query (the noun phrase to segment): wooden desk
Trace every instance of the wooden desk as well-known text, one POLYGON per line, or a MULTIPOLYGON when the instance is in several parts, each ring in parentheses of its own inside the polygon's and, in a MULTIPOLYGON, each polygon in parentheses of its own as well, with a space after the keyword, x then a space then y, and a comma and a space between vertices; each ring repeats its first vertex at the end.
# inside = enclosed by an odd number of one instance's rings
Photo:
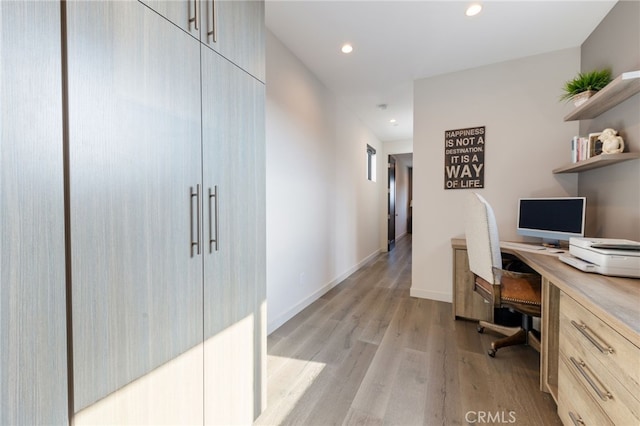
MULTIPOLYGON (((602 418, 617 424, 633 418, 640 425, 640 327, 640 279, 617 278, 583 272, 563 263, 555 256, 513 249, 502 249, 515 255, 541 274, 543 281, 541 332, 541 390, 550 393, 558 404, 558 412, 563 422, 570 424, 574 421, 568 416, 578 416, 577 409, 595 410, 582 415, 593 420, 602 418), (600 384, 610 392, 611 387, 618 393, 611 398, 605 395, 604 401, 590 385, 585 390, 583 373, 571 365, 579 355, 593 364, 587 374, 600 373, 606 377, 597 376, 596 387, 600 384), (584 331, 591 336, 595 336, 596 343, 588 341, 584 331), (600 352, 596 344, 612 351, 608 353, 600 352), (578 355, 571 355, 574 345, 578 355), (582 332, 576 324, 585 326, 582 332)), ((454 261, 453 290, 454 317, 492 320, 492 308, 479 296, 474 294, 472 285, 473 275, 469 270, 466 255, 466 241, 460 237, 451 240, 454 261)))

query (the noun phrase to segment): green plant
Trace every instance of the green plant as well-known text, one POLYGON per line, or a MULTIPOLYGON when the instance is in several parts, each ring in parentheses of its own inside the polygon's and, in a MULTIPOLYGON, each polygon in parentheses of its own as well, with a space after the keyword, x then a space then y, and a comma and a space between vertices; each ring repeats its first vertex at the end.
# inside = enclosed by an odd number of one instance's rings
POLYGON ((580 73, 572 80, 566 82, 563 88, 565 92, 560 99, 563 100, 568 100, 580 93, 587 91, 598 91, 605 87, 611 80, 611 73, 609 69, 597 70, 585 73, 580 73))

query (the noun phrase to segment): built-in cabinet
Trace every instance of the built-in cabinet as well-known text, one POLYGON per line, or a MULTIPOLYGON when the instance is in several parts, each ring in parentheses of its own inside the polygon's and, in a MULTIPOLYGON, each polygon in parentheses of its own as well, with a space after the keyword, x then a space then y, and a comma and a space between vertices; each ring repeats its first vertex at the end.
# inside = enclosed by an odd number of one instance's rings
POLYGON ((558 401, 558 413, 565 425, 578 424, 621 425, 640 424, 640 369, 637 364, 640 354, 640 348, 624 337, 605 321, 565 293, 560 291, 559 330, 558 401))
MULTIPOLYGON (((69 4, 70 148, 73 269, 74 366, 76 411, 84 408, 200 344, 204 362, 187 371, 196 379, 183 382, 204 387, 204 391, 176 386, 168 392, 198 394, 203 398, 204 422, 210 424, 251 423, 260 411, 262 350, 258 292, 265 282, 264 197, 264 84, 143 4, 127 2, 69 4)), ((174 11, 181 3, 161 4, 174 11)))
POLYGON ((140 3, 134 2, 67 2, 67 22, 71 263, 74 384, 74 409, 78 411, 202 342, 202 257, 191 255, 191 240, 195 240, 198 201, 190 198, 190 188, 196 189, 201 183, 200 50, 198 42, 140 3))
POLYGON ((0 165, 0 219, 1 223, 0 270, 0 425, 66 424, 68 420, 67 387, 65 276, 65 234, 63 168, 62 83, 61 71, 60 4, 53 2, 1 2, 0 7, 0 165))
POLYGON ((461 318, 476 320, 493 321, 494 313, 493 305, 485 301, 483 297, 473 290, 474 284, 474 276, 469 267, 468 252, 467 253, 466 242, 462 239, 452 239, 453 283, 453 313, 454 319, 461 318))
POLYGON ((143 0, 141 1, 182 29, 199 39, 202 43, 220 54, 261 81, 265 82, 264 51, 265 36, 264 15, 264 2, 253 0, 232 1, 226 0, 143 0))
POLYGON ((0 2, 2 23, 2 230, 1 424, 66 423, 71 415, 75 424, 109 423, 114 424, 250 424, 263 409, 266 341, 265 308, 266 289, 265 233, 264 58, 264 3, 232 1, 233 6, 198 1, 41 2, 0 2), (203 10, 210 6, 217 8, 218 40, 227 39, 231 47, 215 49, 205 40, 201 24, 196 31, 193 12, 204 21, 203 10))
POLYGON ((202 248, 204 263, 204 348, 205 424, 251 424, 256 414, 260 412, 261 360, 254 348, 261 348, 262 324, 259 307, 264 300, 264 285, 266 278, 264 196, 265 192, 264 111, 265 88, 263 84, 214 52, 203 46, 202 52, 203 184, 204 238, 202 248))
MULTIPOLYGON (((613 277, 596 274, 587 274, 561 262, 554 256, 513 249, 506 249, 542 275, 542 301, 540 363, 540 390, 549 393, 558 405, 558 414, 565 425, 589 424, 602 425, 616 425, 639 424, 640 418, 640 371, 636 366, 640 355, 640 327, 637 320, 640 314, 637 302, 640 297, 640 288, 636 279, 613 277)), ((454 317, 477 318, 478 314, 467 301, 473 292, 473 287, 467 278, 463 278, 467 273, 466 245, 463 239, 453 238, 451 242, 454 253, 454 317)))

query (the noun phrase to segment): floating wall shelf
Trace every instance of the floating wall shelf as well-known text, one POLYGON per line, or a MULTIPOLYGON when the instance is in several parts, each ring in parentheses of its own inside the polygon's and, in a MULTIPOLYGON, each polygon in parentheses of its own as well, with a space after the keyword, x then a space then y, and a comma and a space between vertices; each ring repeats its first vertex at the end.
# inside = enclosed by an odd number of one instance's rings
POLYGON ((631 153, 603 154, 576 163, 573 163, 554 169, 553 172, 555 174, 580 172, 607 166, 617 163, 630 160, 639 159, 640 157, 640 153, 635 152, 631 153))
POLYGON ((611 108, 612 108, 635 94, 640 92, 640 70, 638 71, 627 72, 622 74, 608 84, 606 87, 599 91, 583 104, 576 108, 564 118, 564 121, 570 121, 588 119, 594 118, 611 108))

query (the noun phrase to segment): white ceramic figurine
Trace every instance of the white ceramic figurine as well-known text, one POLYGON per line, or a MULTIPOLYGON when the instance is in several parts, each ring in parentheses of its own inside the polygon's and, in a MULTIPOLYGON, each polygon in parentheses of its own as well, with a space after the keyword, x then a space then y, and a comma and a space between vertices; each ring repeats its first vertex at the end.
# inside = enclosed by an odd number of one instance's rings
POLYGON ((603 130, 601 134, 598 138, 602 143, 602 153, 607 154, 620 153, 624 151, 624 142, 623 138, 617 135, 617 131, 608 127, 607 129, 603 130))

